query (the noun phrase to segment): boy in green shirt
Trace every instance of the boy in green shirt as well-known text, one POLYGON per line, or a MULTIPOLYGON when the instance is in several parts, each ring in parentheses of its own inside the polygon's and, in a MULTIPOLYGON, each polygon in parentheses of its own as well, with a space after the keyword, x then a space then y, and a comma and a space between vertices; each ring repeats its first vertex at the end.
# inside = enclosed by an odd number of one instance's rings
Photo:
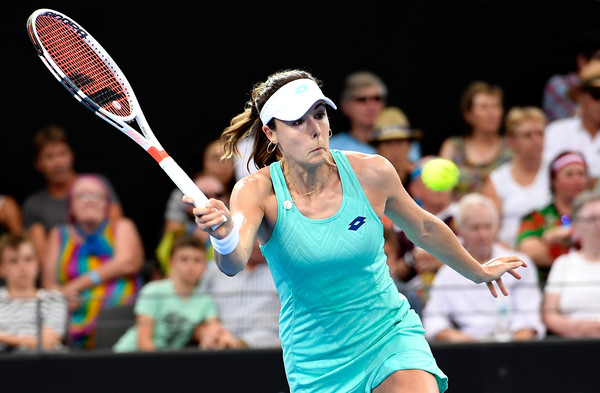
POLYGON ((170 257, 170 274, 168 278, 148 283, 142 288, 135 306, 136 324, 127 331, 113 347, 114 352, 147 351, 177 349, 185 347, 193 337, 201 349, 217 349, 235 346, 235 341, 230 333, 224 329, 217 318, 217 309, 211 297, 198 291, 198 283, 206 269, 206 258, 204 246, 199 239, 189 236, 175 238, 170 257))

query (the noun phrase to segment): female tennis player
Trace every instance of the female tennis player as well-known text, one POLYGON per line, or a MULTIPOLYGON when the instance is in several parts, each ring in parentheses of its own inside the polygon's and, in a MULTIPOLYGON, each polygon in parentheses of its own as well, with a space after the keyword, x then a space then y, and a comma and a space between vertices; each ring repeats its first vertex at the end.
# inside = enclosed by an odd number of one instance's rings
POLYGON ((389 274, 384 249, 382 218, 384 214, 405 231, 413 242, 473 281, 487 284, 493 296, 498 296, 492 281, 507 295, 501 276, 507 272, 520 279, 515 269, 526 265, 516 257, 504 257, 480 264, 465 251, 449 228, 440 220, 418 207, 405 190, 393 166, 382 156, 329 150, 330 128, 326 106, 336 108, 333 102, 323 95, 317 80, 305 71, 291 70, 274 74, 255 88, 244 112, 235 117, 221 135, 227 155, 236 154, 236 144, 246 136, 254 139, 253 159, 260 169, 237 183, 233 191, 229 209, 219 200, 211 199, 205 207, 194 208, 197 226, 210 233, 218 266, 226 275, 234 275, 245 267, 257 236, 267 260, 281 299, 280 330, 286 374, 292 392, 444 392, 447 387, 447 378, 437 366, 426 340, 420 319, 396 288, 389 274), (224 216, 229 220, 215 230, 210 228, 225 221, 224 216))

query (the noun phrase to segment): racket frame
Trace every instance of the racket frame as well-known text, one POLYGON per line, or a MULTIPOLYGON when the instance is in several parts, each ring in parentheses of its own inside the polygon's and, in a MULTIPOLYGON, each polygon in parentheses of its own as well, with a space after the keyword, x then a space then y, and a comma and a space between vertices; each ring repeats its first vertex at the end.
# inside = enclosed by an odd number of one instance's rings
MULTIPOLYGON (((74 98, 99 117, 126 135, 149 153, 183 193, 191 197, 194 202, 194 206, 205 205, 208 199, 177 163, 166 152, 152 131, 142 111, 138 101, 128 81, 116 63, 103 47, 85 30, 70 18, 60 12, 50 9, 38 9, 27 20, 27 31, 39 57, 51 73, 74 98), (118 82, 122 84, 131 108, 131 115, 124 117, 111 113, 91 100, 56 64, 48 52, 38 38, 35 22, 38 16, 59 17, 63 22, 76 30, 78 35, 83 39, 113 73, 118 82), (141 130, 141 134, 128 124, 135 121, 141 130)), ((222 224, 211 227, 214 230, 222 224)))

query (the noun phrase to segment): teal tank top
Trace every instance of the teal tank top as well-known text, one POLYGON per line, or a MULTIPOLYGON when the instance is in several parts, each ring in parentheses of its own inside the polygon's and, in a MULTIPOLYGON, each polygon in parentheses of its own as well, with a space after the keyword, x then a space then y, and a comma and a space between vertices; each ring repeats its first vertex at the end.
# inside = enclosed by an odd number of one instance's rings
POLYGON ((270 268, 281 300, 280 331, 287 377, 292 392, 351 392, 361 384, 371 369, 379 367, 381 363, 398 351, 399 347, 391 344, 395 327, 406 315, 410 308, 404 296, 399 293, 390 276, 384 252, 383 224, 372 208, 346 156, 341 151, 331 150, 341 181, 343 197, 339 210, 327 219, 311 219, 304 216, 292 205, 288 210, 283 203, 292 200, 279 162, 271 164, 270 171, 278 206, 278 216, 271 237, 261 248, 270 268))

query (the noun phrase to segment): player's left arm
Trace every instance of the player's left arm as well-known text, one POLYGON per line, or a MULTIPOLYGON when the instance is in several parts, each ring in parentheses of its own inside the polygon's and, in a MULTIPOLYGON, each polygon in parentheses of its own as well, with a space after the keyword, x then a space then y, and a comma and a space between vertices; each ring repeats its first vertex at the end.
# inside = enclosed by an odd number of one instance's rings
POLYGON ((513 270, 525 264, 517 257, 504 257, 495 259, 484 264, 480 264, 464 249, 450 228, 437 217, 418 206, 406 191, 395 169, 388 160, 380 156, 373 156, 366 158, 366 172, 375 171, 367 175, 363 173, 361 183, 368 190, 369 198, 376 211, 382 208, 377 205, 383 203, 383 213, 399 227, 403 229, 410 240, 464 276, 477 283, 486 282, 492 294, 497 297, 497 293, 491 282, 495 280, 502 291, 506 296, 507 292, 500 278, 504 273, 508 272, 517 278, 521 276, 513 270))

